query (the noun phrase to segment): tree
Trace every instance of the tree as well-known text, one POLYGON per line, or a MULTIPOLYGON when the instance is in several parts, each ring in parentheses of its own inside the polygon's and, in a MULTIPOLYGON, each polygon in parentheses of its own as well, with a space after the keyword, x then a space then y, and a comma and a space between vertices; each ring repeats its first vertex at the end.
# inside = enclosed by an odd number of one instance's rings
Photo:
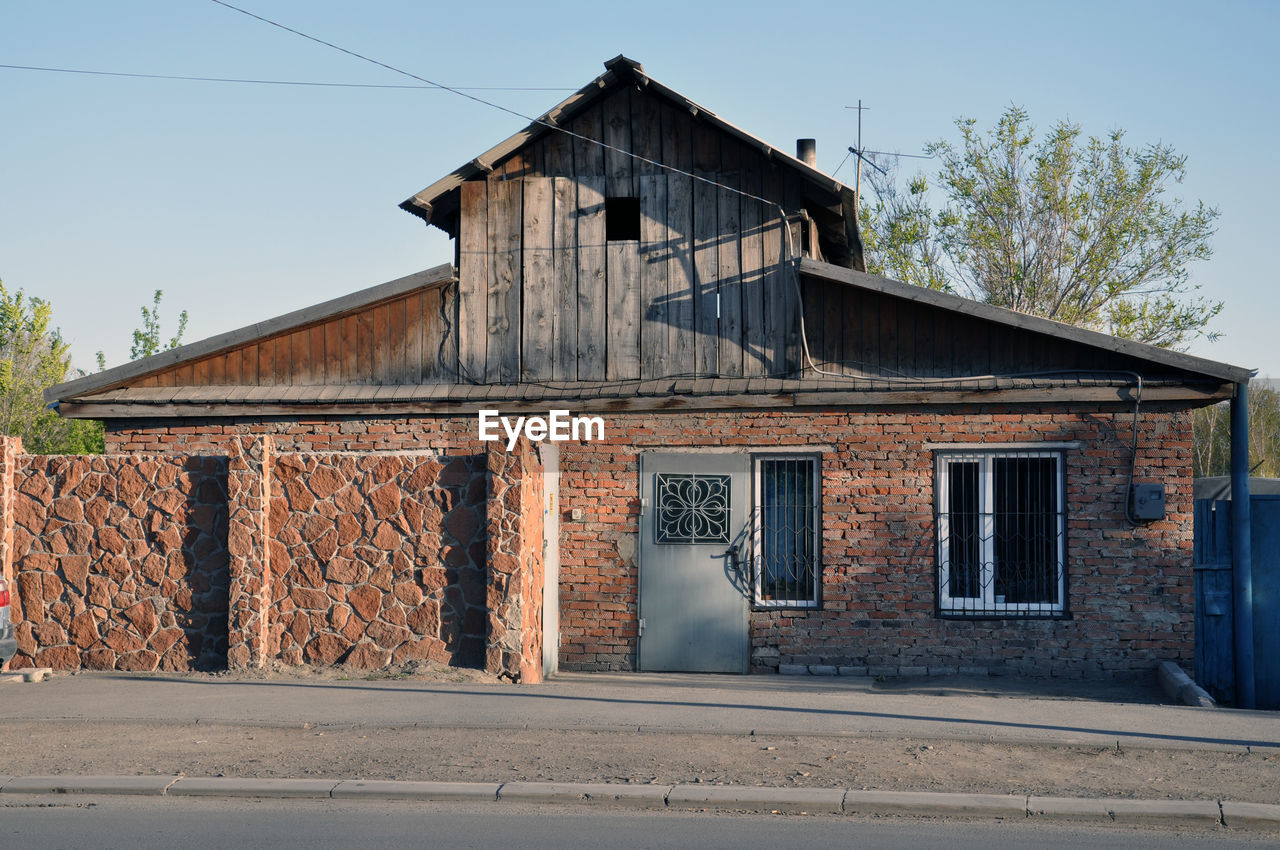
POLYGON ((178 347, 185 332, 188 321, 188 313, 184 309, 179 315, 176 332, 162 349, 159 310, 162 297, 162 290, 157 289, 154 293, 153 302, 150 308, 144 305, 140 310, 143 322, 142 327, 134 330, 130 358, 134 360, 153 355, 161 351, 178 347))
MULTIPOLYGON (((1274 382, 1259 380, 1250 382, 1249 403, 1250 475, 1265 477, 1280 477, 1280 390, 1274 382)), ((1194 451, 1194 476, 1199 477, 1227 475, 1230 471, 1230 404, 1226 402, 1195 410, 1193 415, 1194 451)))
POLYGON ((22 437, 25 451, 38 454, 67 454, 99 453, 103 451, 103 430, 100 422, 64 419, 44 404, 43 390, 67 379, 71 366, 68 348, 57 329, 51 326, 52 309, 49 303, 37 298, 27 298, 21 290, 11 296, 0 281, 0 431, 7 435, 22 437))
MULTIPOLYGON (((185 309, 179 314, 176 332, 168 341, 167 345, 161 346, 162 336, 159 312, 163 291, 158 289, 154 293, 152 305, 149 309, 145 304, 140 309, 143 325, 132 332, 132 343, 130 353, 130 360, 136 360, 179 346, 188 324, 188 314, 185 309)), ((96 356, 99 371, 106 369, 106 361, 104 353, 99 351, 96 356)))
POLYGON ((992 304, 1165 347, 1182 348, 1203 333, 1222 305, 1196 296, 1189 279, 1188 264, 1209 258, 1218 211, 1199 202, 1189 208, 1168 190, 1184 178, 1186 160, 1166 144, 1151 144, 1136 150, 1125 145, 1123 130, 1082 142, 1080 126, 1062 121, 1037 143, 1026 110, 1011 106, 987 135, 979 134, 972 119, 958 119, 959 145, 942 140, 925 147, 938 161, 937 182, 947 204, 936 212, 930 207, 928 180, 920 174, 901 192, 894 174, 871 174, 872 202, 863 205, 861 216, 870 271, 936 289, 945 289, 992 304))

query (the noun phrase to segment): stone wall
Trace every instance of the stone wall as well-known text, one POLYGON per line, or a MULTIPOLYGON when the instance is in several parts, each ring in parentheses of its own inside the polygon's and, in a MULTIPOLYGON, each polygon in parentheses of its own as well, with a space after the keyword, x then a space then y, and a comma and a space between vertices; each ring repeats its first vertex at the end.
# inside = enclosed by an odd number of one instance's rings
POLYGON ((466 667, 484 663, 486 615, 484 508, 486 470, 484 457, 439 458, 433 454, 348 453, 344 454, 289 454, 279 455, 273 476, 270 524, 272 531, 271 625, 267 651, 285 663, 327 665, 343 662, 364 670, 425 658, 466 667))
POLYGON ((11 666, 138 670, 214 669, 224 667, 227 649, 228 584, 226 460, 213 457, 115 457, 20 456, 16 458, 11 509, 5 512, 12 527, 12 562, 17 579, 13 611, 19 650, 11 666))
POLYGON ((525 442, 511 460, 493 443, 478 453, 450 455, 434 451, 282 451, 271 435, 229 434, 202 446, 208 453, 79 457, 25 457, 17 440, 0 441, 0 567, 12 580, 19 653, 11 665, 67 669, 186 670, 288 664, 345 664, 364 670, 423 659, 462 666, 482 666, 518 681, 537 681, 540 670, 541 629, 541 484, 536 452, 525 442), (502 555, 502 582, 489 582, 491 559, 502 555), (503 651, 489 651, 494 640, 503 640, 503 651), (490 547, 489 528, 499 531, 490 547))
POLYGON ((523 437, 512 453, 489 453, 487 530, 488 544, 488 628, 491 639, 485 665, 487 670, 505 675, 517 681, 538 682, 542 681, 542 599, 544 575, 542 465, 527 441, 523 437))

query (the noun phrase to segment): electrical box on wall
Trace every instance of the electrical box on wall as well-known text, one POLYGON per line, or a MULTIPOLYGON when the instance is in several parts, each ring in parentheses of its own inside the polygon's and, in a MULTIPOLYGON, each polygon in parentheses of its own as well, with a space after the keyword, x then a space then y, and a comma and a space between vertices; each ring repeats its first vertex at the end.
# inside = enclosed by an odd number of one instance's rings
POLYGON ((1163 519, 1165 515, 1165 488, 1163 484, 1140 483, 1132 485, 1130 493, 1131 511, 1134 519, 1142 521, 1151 521, 1163 519))

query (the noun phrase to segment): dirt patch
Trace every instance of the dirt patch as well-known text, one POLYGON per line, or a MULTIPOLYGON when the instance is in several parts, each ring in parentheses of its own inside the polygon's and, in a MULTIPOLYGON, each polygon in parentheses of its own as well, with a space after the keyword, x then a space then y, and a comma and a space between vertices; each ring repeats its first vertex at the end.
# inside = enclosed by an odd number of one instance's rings
POLYGON ((564 781, 648 784, 696 783, 1042 795, 1234 800, 1280 804, 1280 756, 1273 753, 1048 746, 979 742, 807 736, 803 738, 672 733, 331 727, 277 728, 196 724, 166 725, 55 721, 7 723, 6 737, 38 744, 6 751, 6 774, 176 774, 251 777, 313 777, 464 781, 564 781))

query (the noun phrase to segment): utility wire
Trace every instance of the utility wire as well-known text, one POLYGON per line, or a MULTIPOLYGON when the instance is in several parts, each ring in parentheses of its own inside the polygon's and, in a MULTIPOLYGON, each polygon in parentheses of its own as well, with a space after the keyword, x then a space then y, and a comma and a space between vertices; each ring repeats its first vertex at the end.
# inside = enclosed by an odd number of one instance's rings
MULTIPOLYGON (((522 119, 641 162, 727 190, 776 208, 780 215, 785 238, 783 246, 787 258, 779 257, 779 266, 790 265, 792 281, 799 310, 800 347, 809 367, 814 373, 831 377, 847 379, 856 377, 823 370, 814 363, 809 349, 803 314, 803 300, 795 258, 795 249, 785 210, 779 203, 642 156, 559 126, 545 119, 535 118, 476 96, 454 87, 445 86, 426 78, 328 42, 258 15, 221 0, 210 0, 217 4, 293 34, 394 72, 447 91, 522 119)), ((990 375, 946 379, 908 376, 899 374, 911 384, 926 385, 948 381, 988 380, 994 377, 1028 377, 1073 374, 1080 374, 1076 369, 1046 372, 1034 372, 1008 376, 990 375)), ((850 148, 850 153, 862 157, 860 151, 850 148)))
POLYGON ((778 202, 731 187, 710 179, 640 155, 559 126, 543 118, 536 118, 469 93, 462 89, 445 85, 300 31, 241 8, 223 0, 210 0, 214 3, 295 35, 434 87, 448 91, 475 102, 582 141, 628 157, 634 160, 714 186, 760 202, 778 209, 784 222, 784 229, 789 230, 785 223, 787 217, 784 209, 778 202))
MULTIPOLYGON (((353 88, 374 89, 402 89, 417 90, 440 89, 446 88, 438 85, 403 85, 274 80, 137 73, 35 66, 0 64, 0 68, 22 70, 116 77, 230 83, 293 86, 353 88)), ((551 87, 459 87, 458 90, 485 91, 575 91, 571 88, 551 87)))

